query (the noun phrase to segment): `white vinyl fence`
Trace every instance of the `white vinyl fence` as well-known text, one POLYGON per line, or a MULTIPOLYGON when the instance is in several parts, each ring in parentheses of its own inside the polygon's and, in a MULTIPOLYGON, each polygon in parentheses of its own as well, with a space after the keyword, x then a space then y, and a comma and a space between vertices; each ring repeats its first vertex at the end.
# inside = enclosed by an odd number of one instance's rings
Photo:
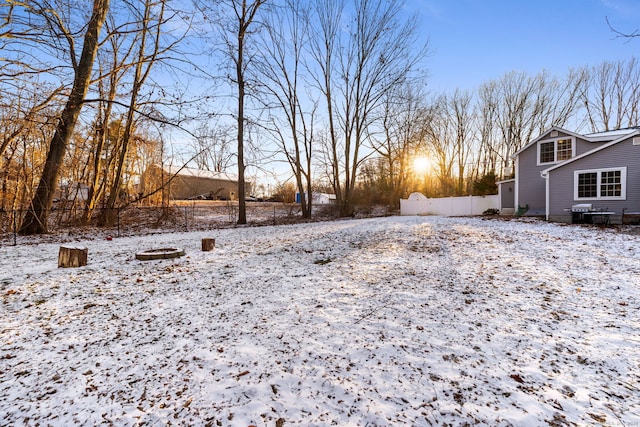
POLYGON ((412 193, 409 198, 400 200, 400 207, 401 215, 429 215, 452 216, 459 216, 480 215, 488 209, 500 209, 500 200, 498 195, 482 196, 471 196, 428 199, 422 193, 412 193))

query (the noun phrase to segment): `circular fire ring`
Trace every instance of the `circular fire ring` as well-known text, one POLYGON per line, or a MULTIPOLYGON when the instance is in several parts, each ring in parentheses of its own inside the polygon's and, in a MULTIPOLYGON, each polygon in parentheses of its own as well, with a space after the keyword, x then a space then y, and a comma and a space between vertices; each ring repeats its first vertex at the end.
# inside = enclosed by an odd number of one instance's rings
POLYGON ((168 259, 180 257, 185 255, 185 250, 178 248, 161 248, 159 249, 155 249, 147 250, 142 252, 136 253, 136 259, 145 261, 147 260, 168 259))

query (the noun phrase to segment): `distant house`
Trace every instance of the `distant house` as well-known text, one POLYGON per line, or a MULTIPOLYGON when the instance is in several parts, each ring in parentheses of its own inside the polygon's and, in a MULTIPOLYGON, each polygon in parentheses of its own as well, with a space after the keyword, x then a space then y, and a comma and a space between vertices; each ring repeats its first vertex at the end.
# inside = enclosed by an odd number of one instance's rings
POLYGON ((554 127, 545 132, 514 154, 515 176, 513 183, 513 205, 517 214, 545 216, 550 221, 572 222, 576 220, 577 207, 585 211, 588 217, 608 215, 607 220, 612 219, 622 220, 623 212, 628 215, 640 212, 640 127, 630 128, 584 135, 554 127))
MULTIPOLYGON (((336 195, 334 194, 312 192, 312 205, 321 205, 334 204, 336 201, 336 195)), ((301 203, 301 197, 300 193, 296 193, 296 203, 301 203)), ((308 197, 308 193, 305 193, 305 197, 308 197)))
POLYGON ((167 166, 163 168, 158 165, 152 165, 141 175, 139 192, 144 195, 163 187, 169 192, 169 198, 176 200, 199 199, 226 200, 232 200, 236 199, 238 181, 237 177, 227 174, 183 167, 167 166))
POLYGON ((88 198, 89 190, 89 186, 85 184, 78 182, 67 183, 69 182, 62 182, 58 187, 54 193, 54 202, 72 202, 76 203, 81 202, 85 202, 88 198))

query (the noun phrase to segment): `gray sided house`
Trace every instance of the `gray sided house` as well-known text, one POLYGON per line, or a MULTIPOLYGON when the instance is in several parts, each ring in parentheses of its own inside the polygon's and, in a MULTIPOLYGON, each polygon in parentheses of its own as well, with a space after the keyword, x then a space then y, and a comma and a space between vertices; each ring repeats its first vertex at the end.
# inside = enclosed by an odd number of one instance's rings
POLYGON ((575 157, 568 161, 545 170, 542 174, 546 181, 547 206, 546 219, 553 221, 571 222, 572 214, 567 209, 576 204, 589 204, 593 212, 605 211, 611 213, 611 219, 622 222, 624 212, 629 216, 637 216, 640 210, 640 130, 635 130, 593 150, 575 157))
POLYGON ((541 175, 542 171, 595 148, 604 142, 589 139, 585 136, 581 135, 559 128, 554 127, 548 130, 514 154, 516 175, 514 189, 515 193, 514 202, 516 208, 528 215, 544 215, 546 211, 546 187, 545 180, 541 175))
POLYGON ((526 215, 544 216, 549 220, 570 222, 572 218, 571 207, 578 204, 589 204, 593 209, 612 210, 622 215, 622 207, 629 211, 640 211, 640 207, 635 201, 638 196, 638 189, 627 185, 629 170, 640 166, 638 160, 639 150, 626 152, 631 147, 640 148, 640 146, 633 146, 633 138, 639 134, 638 127, 583 135, 553 126, 513 155, 515 169, 514 196, 514 204, 517 212, 526 215), (626 149, 617 146, 625 141, 629 142, 626 149), (628 190, 636 191, 630 195, 628 190))

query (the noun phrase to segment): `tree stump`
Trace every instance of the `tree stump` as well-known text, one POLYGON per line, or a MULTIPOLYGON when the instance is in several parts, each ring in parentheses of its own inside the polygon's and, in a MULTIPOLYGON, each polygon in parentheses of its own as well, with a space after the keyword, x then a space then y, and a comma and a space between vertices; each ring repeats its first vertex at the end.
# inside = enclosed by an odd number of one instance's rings
POLYGON ((211 251, 214 249, 215 245, 215 239, 213 238, 203 238, 202 241, 202 251, 211 251))
POLYGON ((88 248, 79 247, 75 247, 61 246, 59 250, 58 265, 59 268, 74 267, 86 266, 88 257, 88 248))

